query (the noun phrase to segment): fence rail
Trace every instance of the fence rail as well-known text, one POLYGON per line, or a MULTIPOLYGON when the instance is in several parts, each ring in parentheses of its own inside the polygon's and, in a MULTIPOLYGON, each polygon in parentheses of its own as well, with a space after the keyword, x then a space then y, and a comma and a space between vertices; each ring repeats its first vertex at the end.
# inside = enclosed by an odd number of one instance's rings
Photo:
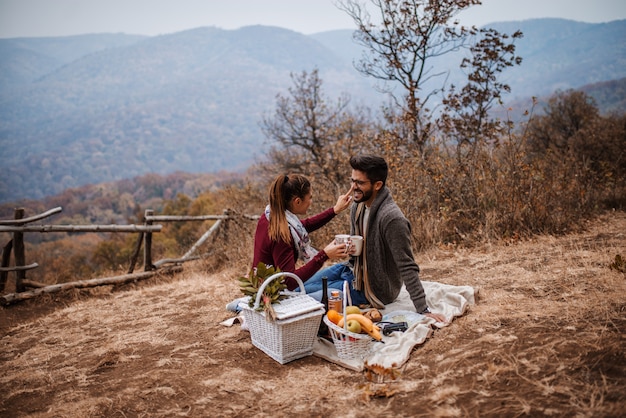
MULTIPOLYGON (((2 254, 2 261, 0 265, 0 291, 4 291, 9 272, 16 272, 15 293, 0 296, 0 304, 5 305, 37 296, 43 294, 52 293, 71 288, 80 288, 122 283, 151 277, 161 271, 167 273, 179 271, 181 263, 201 258, 193 255, 201 245, 219 229, 223 222, 232 217, 226 209, 222 215, 183 216, 154 215, 152 210, 145 210, 143 225, 25 225, 33 222, 40 221, 62 211, 61 206, 39 214, 24 219, 24 209, 16 209, 13 220, 0 220, 0 232, 12 233, 12 239, 4 246, 2 254), (51 232, 99 233, 104 232, 127 233, 138 233, 138 237, 127 274, 119 276, 87 280, 51 285, 45 285, 26 280, 26 271, 39 267, 37 263, 26 265, 25 260, 23 233, 49 233, 51 232), (163 226, 153 222, 169 222, 204 221, 211 220, 216 221, 188 251, 180 258, 166 258, 152 263, 152 234, 162 231, 163 226), (133 273, 142 245, 144 250, 144 273, 133 273), (14 265, 10 267, 10 257, 12 251, 14 255, 14 265), (36 288, 28 291, 26 287, 36 288)), ((247 218, 254 219, 258 217, 243 215, 247 218)))
MULTIPOLYGON (((56 207, 41 214, 32 216, 27 218, 18 218, 17 212, 21 209, 17 209, 15 219, 11 220, 0 220, 0 225, 21 225, 27 223, 33 222, 39 220, 44 219, 54 214, 62 211, 62 207, 56 207)), ((23 208, 22 211, 23 213, 23 208)))
POLYGON ((162 225, 152 225, 148 226, 140 225, 37 225, 33 226, 0 226, 0 232, 38 232, 42 233, 63 232, 158 232, 162 229, 162 225))
POLYGON ((183 216, 161 215, 152 216, 147 216, 144 218, 148 221, 164 222, 187 221, 194 221, 215 220, 219 220, 228 219, 228 215, 213 215, 191 216, 183 216))
POLYGON ((0 272, 20 271, 23 270, 30 270, 39 267, 38 263, 32 263, 32 264, 24 266, 3 267, 0 267, 0 272))

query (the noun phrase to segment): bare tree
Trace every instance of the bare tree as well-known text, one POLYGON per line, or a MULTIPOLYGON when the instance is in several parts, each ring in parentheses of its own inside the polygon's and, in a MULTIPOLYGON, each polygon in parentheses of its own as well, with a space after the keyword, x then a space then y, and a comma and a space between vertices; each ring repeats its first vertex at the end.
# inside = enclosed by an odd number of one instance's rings
POLYGON ((521 64, 522 58, 515 55, 515 40, 520 38, 524 35, 519 31, 510 36, 506 34, 502 34, 494 29, 487 28, 478 30, 480 39, 470 47, 471 57, 462 59, 461 68, 467 72, 467 84, 458 91, 453 85, 443 101, 444 109, 438 122, 441 129, 446 135, 446 139, 453 139, 457 144, 457 149, 460 155, 463 148, 469 148, 469 154, 473 153, 476 147, 483 145, 489 139, 497 139, 502 131, 508 125, 501 121, 490 117, 489 112, 495 103, 501 103, 503 92, 510 92, 510 85, 498 80, 497 76, 508 67, 521 64))
POLYGON ((363 3, 357 0, 341 0, 338 4, 354 21, 358 30, 354 33, 355 40, 367 49, 356 68, 363 74, 389 83, 386 90, 403 110, 402 120, 408 126, 410 139, 422 150, 433 128, 427 103, 431 97, 441 92, 440 88, 435 88, 430 91, 423 91, 426 83, 436 78, 445 77, 446 71, 437 72, 429 62, 434 58, 456 51, 465 44, 466 36, 470 30, 459 25, 457 21, 451 21, 459 12, 473 5, 482 4, 477 0, 370 0, 379 15, 379 21, 373 22, 368 9, 363 3), (397 97, 390 88, 398 84, 403 88, 403 97, 397 97))
POLYGON ((340 96, 334 104, 330 104, 327 98, 323 96, 322 81, 316 68, 310 74, 305 71, 298 75, 291 75, 294 86, 289 89, 289 96, 277 95, 275 114, 263 118, 262 129, 266 137, 279 144, 271 149, 269 156, 272 162, 285 171, 297 171, 327 180, 338 190, 346 184, 347 162, 350 154, 367 145, 367 138, 370 132, 367 111, 362 109, 353 114, 348 108, 350 98, 345 94, 340 96))

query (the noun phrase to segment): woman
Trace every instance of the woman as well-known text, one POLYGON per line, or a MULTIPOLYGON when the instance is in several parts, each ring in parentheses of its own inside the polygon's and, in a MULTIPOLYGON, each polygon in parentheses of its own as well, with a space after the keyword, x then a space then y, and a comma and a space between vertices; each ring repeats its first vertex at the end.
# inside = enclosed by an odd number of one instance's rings
MULTIPOLYGON (((305 284, 305 290, 309 287, 314 290, 310 295, 319 300, 321 299, 320 285, 315 283, 306 283, 308 279, 321 268, 328 259, 333 260, 346 257, 346 244, 329 243, 323 250, 318 251, 312 247, 308 234, 324 226, 339 213, 347 209, 352 199, 352 188, 345 194, 340 196, 334 206, 314 216, 302 220, 298 217, 306 215, 312 201, 312 194, 311 185, 308 179, 301 175, 294 174, 290 175, 278 175, 269 188, 269 204, 266 208, 257 225, 255 236, 253 266, 260 262, 277 267, 282 271, 295 273, 305 284), (296 264, 299 259, 305 264, 296 269, 296 264)), ((285 282, 289 290, 297 289, 298 284, 293 278, 286 278, 285 282)))

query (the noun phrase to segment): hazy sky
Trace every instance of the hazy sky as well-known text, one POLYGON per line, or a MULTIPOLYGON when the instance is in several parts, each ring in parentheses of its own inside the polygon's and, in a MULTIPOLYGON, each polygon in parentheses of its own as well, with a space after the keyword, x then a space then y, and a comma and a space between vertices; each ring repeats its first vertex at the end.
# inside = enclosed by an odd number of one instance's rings
MULTIPOLYGON (((307 34, 336 29, 353 28, 353 22, 346 14, 335 6, 336 0, 0 0, 0 38, 58 36, 103 32, 151 35, 165 34, 203 26, 214 26, 226 29, 234 29, 244 26, 257 24, 277 26, 307 34)), ((531 18, 556 17, 592 23, 626 19, 626 0, 483 0, 482 6, 474 6, 462 15, 462 22, 467 25, 482 25, 498 21, 522 20, 531 18)))

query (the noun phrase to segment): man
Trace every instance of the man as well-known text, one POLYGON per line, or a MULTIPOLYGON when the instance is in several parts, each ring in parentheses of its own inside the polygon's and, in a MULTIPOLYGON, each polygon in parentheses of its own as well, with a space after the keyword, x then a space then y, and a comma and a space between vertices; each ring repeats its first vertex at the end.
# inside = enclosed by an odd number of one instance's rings
POLYGON ((365 238, 361 255, 351 257, 349 264, 337 264, 319 272, 315 275, 328 276, 329 283, 341 280, 348 280, 352 282, 350 293, 354 304, 369 303, 372 307, 382 308, 397 298, 404 283, 417 312, 432 318, 439 322, 447 322, 444 315, 431 313, 426 303, 424 289, 419 278, 419 268, 414 259, 411 244, 411 226, 393 199, 386 183, 388 172, 388 165, 382 157, 367 155, 351 157, 350 164, 352 168, 351 179, 353 190, 353 203, 350 214, 352 235, 361 235, 365 238))

